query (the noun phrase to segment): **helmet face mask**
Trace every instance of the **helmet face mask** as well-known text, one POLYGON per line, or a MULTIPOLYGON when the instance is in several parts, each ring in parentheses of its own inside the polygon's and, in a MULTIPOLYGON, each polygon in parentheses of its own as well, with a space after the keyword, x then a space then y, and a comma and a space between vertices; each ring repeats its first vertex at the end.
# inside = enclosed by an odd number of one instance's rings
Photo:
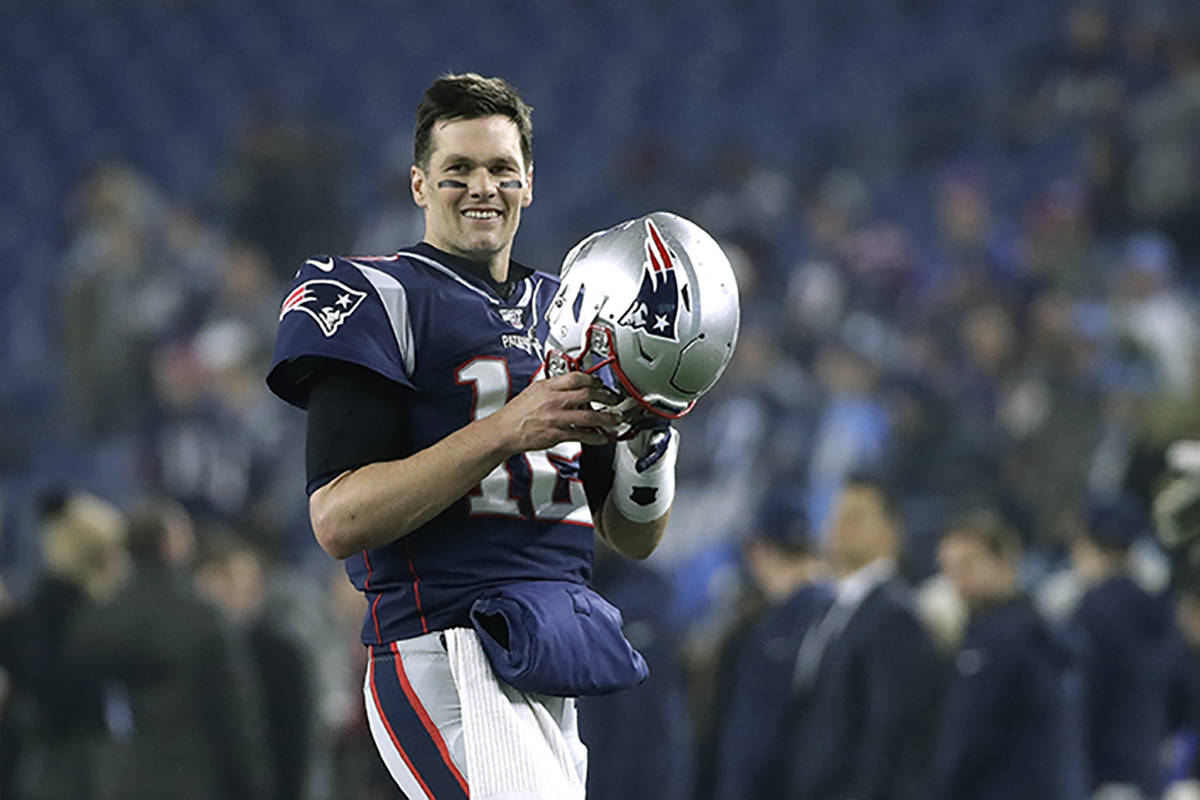
POLYGON ((574 247, 564 260, 560 288, 546 316, 551 328, 547 339, 546 372, 550 376, 574 370, 597 374, 610 387, 633 401, 628 406, 672 420, 689 413, 696 401, 715 384, 731 358, 739 327, 738 293, 731 266, 715 241, 696 224, 670 213, 658 212, 589 236, 574 247))

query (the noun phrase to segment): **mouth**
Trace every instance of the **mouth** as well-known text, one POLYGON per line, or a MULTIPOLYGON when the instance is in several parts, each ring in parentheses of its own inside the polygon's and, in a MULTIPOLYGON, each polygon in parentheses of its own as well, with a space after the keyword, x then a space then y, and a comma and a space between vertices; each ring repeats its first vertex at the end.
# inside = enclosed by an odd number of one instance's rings
POLYGON ((473 208, 471 209, 465 209, 460 213, 465 217, 473 220, 488 221, 500 218, 502 215, 500 211, 496 209, 479 209, 473 208))

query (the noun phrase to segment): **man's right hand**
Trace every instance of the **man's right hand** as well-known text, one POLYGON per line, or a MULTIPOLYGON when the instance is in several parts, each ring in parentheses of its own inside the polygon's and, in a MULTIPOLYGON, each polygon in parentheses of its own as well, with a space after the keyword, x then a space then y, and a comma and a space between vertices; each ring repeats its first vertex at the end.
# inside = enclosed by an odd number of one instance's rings
POLYGON ((592 410, 591 403, 612 405, 619 401, 619 395, 607 388, 597 377, 580 372, 570 373, 542 380, 536 380, 496 412, 480 422, 494 426, 504 445, 504 449, 512 454, 529 451, 547 449, 565 441, 577 441, 583 444, 602 445, 610 442, 610 433, 620 422, 619 414, 592 410))

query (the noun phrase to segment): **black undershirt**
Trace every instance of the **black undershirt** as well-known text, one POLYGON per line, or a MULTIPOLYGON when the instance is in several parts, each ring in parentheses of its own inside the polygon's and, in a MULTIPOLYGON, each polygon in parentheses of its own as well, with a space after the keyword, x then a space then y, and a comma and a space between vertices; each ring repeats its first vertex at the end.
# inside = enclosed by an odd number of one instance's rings
MULTIPOLYGON (((408 405, 413 391, 371 370, 355 364, 330 359, 322 361, 309 380, 306 450, 306 468, 307 490, 310 494, 342 473, 372 463, 396 460, 411 455, 408 405)), ((579 473, 594 517, 612 485, 613 444, 601 446, 583 446, 579 473)))

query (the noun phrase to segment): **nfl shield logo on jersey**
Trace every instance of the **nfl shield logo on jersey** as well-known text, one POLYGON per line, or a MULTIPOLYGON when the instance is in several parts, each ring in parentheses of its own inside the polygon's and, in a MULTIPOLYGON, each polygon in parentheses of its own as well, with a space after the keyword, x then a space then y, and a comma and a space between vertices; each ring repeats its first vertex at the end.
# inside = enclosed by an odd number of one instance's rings
POLYGON ((366 292, 356 290, 338 281, 330 279, 315 279, 306 281, 295 288, 284 301, 280 314, 280 321, 288 313, 294 311, 302 311, 317 322, 323 334, 327 337, 331 337, 358 307, 366 296, 366 292))
POLYGON ((645 222, 647 233, 645 241, 646 259, 643 266, 642 282, 635 300, 619 319, 619 323, 637 329, 643 329, 647 334, 672 341, 678 341, 676 328, 681 294, 687 291, 682 270, 677 270, 674 260, 653 221, 648 218, 645 222))
POLYGON ((525 308, 500 308, 498 310, 501 317, 505 322, 518 329, 523 328, 525 308))

